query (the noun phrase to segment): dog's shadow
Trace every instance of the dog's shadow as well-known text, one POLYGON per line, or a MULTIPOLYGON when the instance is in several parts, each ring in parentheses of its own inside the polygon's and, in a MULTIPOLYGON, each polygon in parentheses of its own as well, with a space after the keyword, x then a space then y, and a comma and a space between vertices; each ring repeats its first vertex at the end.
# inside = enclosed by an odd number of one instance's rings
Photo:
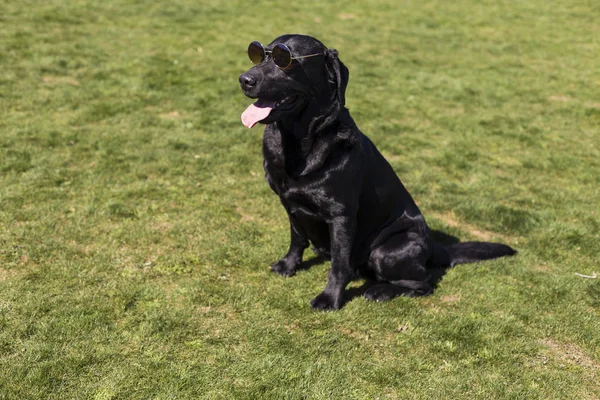
MULTIPOLYGON (((344 296, 344 305, 355 298, 363 296, 366 291, 371 287, 377 284, 377 282, 370 280, 366 280, 360 287, 352 287, 346 290, 344 296)), ((449 268, 450 267, 435 267, 429 269, 430 273, 429 283, 434 292, 443 278, 449 268)), ((435 230, 430 230, 433 240, 438 243, 444 245, 449 245, 459 243, 460 241, 457 237, 447 234, 447 233, 435 230)), ((326 258, 316 255, 318 256, 302 262, 297 269, 299 271, 306 271, 314 266, 322 264, 326 262, 326 258)))
POLYGON ((296 271, 306 271, 315 266, 318 265, 325 263, 327 260, 326 258, 319 255, 314 255, 316 256, 308 260, 303 261, 296 267, 296 271))
MULTIPOLYGON (((432 235, 432 239, 436 242, 444 246, 460 243, 460 241, 457 237, 448 234, 444 232, 435 230, 430 230, 432 235)), ((436 290, 439 283, 443 278, 447 271, 451 267, 447 266, 448 267, 434 267, 429 269, 431 275, 429 281, 430 284, 434 291, 436 290)))

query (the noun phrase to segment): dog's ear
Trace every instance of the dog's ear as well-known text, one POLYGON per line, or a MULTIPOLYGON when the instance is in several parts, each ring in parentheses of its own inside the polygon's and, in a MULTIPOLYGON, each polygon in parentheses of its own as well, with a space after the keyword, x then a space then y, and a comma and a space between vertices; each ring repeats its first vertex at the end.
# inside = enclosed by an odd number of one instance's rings
POLYGON ((328 49, 326 52, 326 65, 328 81, 336 86, 339 103, 342 108, 345 104, 345 93, 349 78, 349 72, 348 70, 338 57, 338 52, 334 49, 328 49))

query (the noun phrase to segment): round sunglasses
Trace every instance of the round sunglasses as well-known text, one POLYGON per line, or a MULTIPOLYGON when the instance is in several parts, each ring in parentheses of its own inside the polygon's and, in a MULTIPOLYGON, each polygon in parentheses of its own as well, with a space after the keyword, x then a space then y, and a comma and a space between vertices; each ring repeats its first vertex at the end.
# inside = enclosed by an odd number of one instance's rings
POLYGON ((267 51, 261 43, 257 41, 252 41, 248 47, 248 55, 251 61, 256 65, 260 64, 265 60, 267 55, 270 55, 275 65, 281 69, 285 69, 289 68, 294 60, 317 56, 323 55, 325 54, 313 54, 302 56, 292 57, 291 50, 284 44, 276 44, 271 51, 267 51))

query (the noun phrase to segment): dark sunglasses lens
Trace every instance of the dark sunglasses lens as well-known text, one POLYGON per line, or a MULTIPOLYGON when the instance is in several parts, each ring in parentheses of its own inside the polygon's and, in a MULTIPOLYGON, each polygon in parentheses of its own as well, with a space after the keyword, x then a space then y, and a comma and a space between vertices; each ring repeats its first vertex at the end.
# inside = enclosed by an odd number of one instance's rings
POLYGON ((265 51, 263 46, 258 42, 254 41, 248 46, 248 55, 253 64, 259 64, 264 61, 265 57, 265 51))
POLYGON ((286 46, 282 45, 276 45, 273 49, 271 54, 274 62, 278 67, 283 68, 288 68, 292 61, 290 50, 286 46))

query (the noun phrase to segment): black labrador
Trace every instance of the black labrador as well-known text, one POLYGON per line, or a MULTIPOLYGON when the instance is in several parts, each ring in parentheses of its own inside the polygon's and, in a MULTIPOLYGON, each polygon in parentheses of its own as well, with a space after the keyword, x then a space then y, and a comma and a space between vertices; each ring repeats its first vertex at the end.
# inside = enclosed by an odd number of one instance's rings
POLYGON ((431 294, 430 271, 436 267, 445 267, 516 254, 508 245, 483 242, 466 242, 444 246, 435 242, 422 214, 392 168, 368 137, 358 129, 345 106, 345 92, 349 77, 349 71, 340 60, 336 50, 327 48, 315 38, 302 35, 283 35, 265 47, 254 41, 248 48, 249 57, 256 65, 238 78, 245 96, 258 100, 242 114, 242 121, 248 128, 260 123, 266 125, 263 138, 264 167, 268 184, 279 197, 289 217, 291 241, 288 253, 270 268, 285 277, 294 275, 302 261, 304 250, 312 243, 315 252, 331 261, 327 284, 323 292, 310 301, 314 309, 338 309, 343 305, 345 288, 350 281, 361 278, 376 282, 363 294, 368 300, 384 301, 400 295, 417 296, 431 294))

